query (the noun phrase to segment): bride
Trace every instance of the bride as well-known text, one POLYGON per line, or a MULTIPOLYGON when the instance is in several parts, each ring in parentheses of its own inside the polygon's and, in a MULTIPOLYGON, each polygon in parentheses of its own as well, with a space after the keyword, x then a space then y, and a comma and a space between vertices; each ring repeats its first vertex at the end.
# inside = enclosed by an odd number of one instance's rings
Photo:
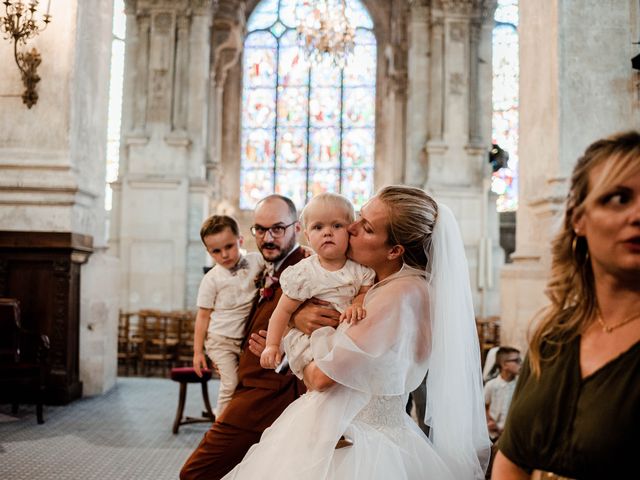
POLYGON ((326 327, 316 330, 310 337, 314 360, 305 368, 304 375, 309 391, 289 406, 225 479, 349 479, 446 479, 459 480, 483 478, 490 447, 485 418, 478 345, 464 248, 455 218, 447 207, 437 203, 422 190, 404 186, 391 186, 383 189, 362 208, 360 218, 350 226, 350 258, 375 270, 377 281, 365 298, 366 318, 356 325, 341 324, 337 329, 326 327), (426 437, 404 410, 408 394, 418 387, 428 370, 426 423, 430 426, 430 438, 426 437), (336 442, 343 435, 353 442, 352 446, 335 450, 336 442))

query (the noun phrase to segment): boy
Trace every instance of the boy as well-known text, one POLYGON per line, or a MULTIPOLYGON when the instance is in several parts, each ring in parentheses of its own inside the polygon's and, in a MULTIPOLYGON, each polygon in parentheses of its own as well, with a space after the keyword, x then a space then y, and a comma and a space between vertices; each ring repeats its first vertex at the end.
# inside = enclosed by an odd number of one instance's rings
POLYGON ((231 217, 224 215, 213 215, 202 224, 200 235, 203 243, 216 265, 206 273, 200 284, 197 300, 198 311, 195 324, 193 365, 197 375, 202 376, 201 369, 207 367, 204 351, 215 365, 220 375, 220 384, 218 397, 214 413, 216 417, 220 415, 231 398, 238 382, 237 371, 241 345, 245 332, 245 325, 257 292, 256 279, 266 265, 260 253, 249 253, 243 256, 240 250, 243 242, 237 222, 231 217))
POLYGON ((520 370, 522 361, 519 350, 511 347, 504 346, 499 348, 496 353, 496 364, 499 370, 499 374, 485 384, 484 389, 487 423, 490 436, 493 442, 497 441, 504 428, 506 418, 516 384, 516 378, 520 370))

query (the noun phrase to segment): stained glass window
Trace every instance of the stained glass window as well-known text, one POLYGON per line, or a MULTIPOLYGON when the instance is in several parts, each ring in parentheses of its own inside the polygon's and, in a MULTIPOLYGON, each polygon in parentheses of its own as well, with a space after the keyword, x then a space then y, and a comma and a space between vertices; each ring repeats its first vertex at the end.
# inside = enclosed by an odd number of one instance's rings
POLYGON ((496 23, 493 32, 493 101, 492 135, 493 143, 498 145, 508 152, 509 156, 508 167, 501 169, 493 174, 492 183, 492 189, 498 196, 497 207, 498 211, 512 211, 517 209, 518 199, 518 178, 517 174, 518 162, 518 137, 519 117, 518 113, 519 101, 519 96, 518 21, 518 0, 498 0, 494 18, 496 23))
POLYGON ((243 76, 240 195, 240 208, 249 210, 263 197, 274 192, 290 197, 301 208, 309 198, 323 191, 339 192, 351 199, 356 207, 360 207, 373 193, 376 68, 376 44, 371 17, 359 0, 346 0, 347 14, 357 32, 354 52, 344 70, 326 63, 319 64, 309 63, 299 43, 297 33, 296 0, 263 0, 256 7, 248 20, 243 57, 243 76))

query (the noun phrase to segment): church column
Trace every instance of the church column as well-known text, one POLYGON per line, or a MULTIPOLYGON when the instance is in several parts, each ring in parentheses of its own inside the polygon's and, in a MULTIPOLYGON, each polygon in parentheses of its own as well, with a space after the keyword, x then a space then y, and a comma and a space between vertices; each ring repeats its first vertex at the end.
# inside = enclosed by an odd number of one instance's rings
POLYGON ((114 186, 114 200, 110 245, 121 260, 122 307, 130 311, 144 308, 173 309, 192 307, 195 298, 190 277, 201 277, 202 255, 190 239, 196 235, 206 211, 210 193, 206 185, 205 168, 207 153, 206 132, 208 127, 206 105, 208 98, 208 65, 211 21, 215 4, 212 0, 127 0, 127 60, 124 90, 125 103, 132 105, 123 109, 121 162, 118 180, 114 186))
MULTIPOLYGON (((64 2, 51 2, 52 21, 46 30, 27 43, 28 48, 35 46, 41 54, 42 62, 38 69, 38 102, 30 109, 26 108, 19 97, 3 96, 0 100, 0 254, 0 296, 16 297, 21 301, 23 326, 47 334, 51 342, 51 372, 47 380, 47 402, 65 403, 80 396, 105 392, 114 384, 117 364, 117 259, 106 254, 104 201, 107 125, 112 19, 112 3, 93 0, 64 2)), ((22 86, 18 70, 14 63, 11 43, 2 38, 0 45, 3 73, 0 77, 0 93, 20 93, 22 86)))
POLYGON ((209 180, 214 184, 215 203, 225 200, 234 205, 238 205, 240 180, 236 157, 229 150, 229 144, 239 144, 240 138, 239 131, 224 124, 223 119, 239 122, 241 111, 237 110, 225 115, 225 110, 241 103, 234 94, 233 86, 242 84, 241 73, 238 69, 243 49, 246 15, 244 1, 232 1, 219 8, 214 19, 214 31, 212 41, 212 58, 210 63, 211 89, 210 114, 211 122, 209 146, 210 150, 207 167, 209 180), (238 176, 231 175, 226 176, 223 183, 222 172, 233 173, 238 176))
POLYGON ((470 268, 475 310, 478 316, 497 314, 499 306, 497 275, 502 262, 502 253, 498 241, 498 224, 494 198, 488 192, 490 173, 487 162, 487 154, 491 139, 490 123, 482 119, 491 115, 491 90, 490 71, 483 65, 491 63, 491 14, 493 0, 443 0, 431 2, 429 25, 430 30, 429 88, 429 107, 425 115, 428 128, 423 149, 422 167, 426 179, 423 186, 453 210, 461 226, 470 268))
POLYGON ((410 10, 404 2, 391 2, 389 16, 389 30, 387 38, 379 38, 378 62, 382 61, 383 69, 378 68, 378 72, 383 72, 383 81, 377 84, 380 100, 377 105, 376 126, 378 130, 376 147, 375 186, 402 183, 405 175, 406 165, 407 107, 408 65, 408 24, 410 10))
POLYGON ((425 112, 429 111, 430 106, 429 97, 430 88, 429 81, 430 62, 429 9, 425 2, 414 2, 410 11, 408 31, 409 38, 408 59, 407 115, 407 130, 406 134, 407 144, 407 157, 404 176, 406 184, 421 186, 426 182, 424 145, 429 131, 428 118, 425 112))
POLYGON ((526 332, 535 313, 548 303, 544 295, 550 264, 550 242, 560 224, 571 171, 577 159, 588 145, 597 139, 622 130, 640 127, 638 104, 633 91, 634 74, 629 61, 638 52, 631 42, 630 32, 637 31, 638 12, 634 1, 617 2, 615 9, 608 3, 595 0, 584 0, 578 10, 570 0, 552 0, 542 9, 534 2, 520 2, 519 36, 520 40, 520 65, 519 208, 517 213, 516 246, 512 264, 505 266, 502 272, 502 342, 525 348, 526 332))

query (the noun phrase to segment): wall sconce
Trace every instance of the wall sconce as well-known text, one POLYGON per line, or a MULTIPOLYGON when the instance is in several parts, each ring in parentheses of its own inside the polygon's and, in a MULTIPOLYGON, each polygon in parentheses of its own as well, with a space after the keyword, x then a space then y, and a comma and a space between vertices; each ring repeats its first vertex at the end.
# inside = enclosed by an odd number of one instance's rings
POLYGON ((22 96, 23 103, 30 109, 37 101, 38 97, 36 86, 40 79, 37 73, 37 68, 41 62, 41 56, 34 47, 30 51, 18 52, 18 44, 26 45, 26 40, 34 37, 47 28, 51 20, 49 12, 51 0, 47 2, 46 12, 42 17, 42 23, 39 24, 35 17, 38 6, 40 0, 32 0, 28 2, 21 0, 4 0, 5 12, 4 16, 0 18, 0 30, 6 34, 5 39, 13 39, 14 45, 14 57, 21 74, 23 83, 26 89, 22 96))

